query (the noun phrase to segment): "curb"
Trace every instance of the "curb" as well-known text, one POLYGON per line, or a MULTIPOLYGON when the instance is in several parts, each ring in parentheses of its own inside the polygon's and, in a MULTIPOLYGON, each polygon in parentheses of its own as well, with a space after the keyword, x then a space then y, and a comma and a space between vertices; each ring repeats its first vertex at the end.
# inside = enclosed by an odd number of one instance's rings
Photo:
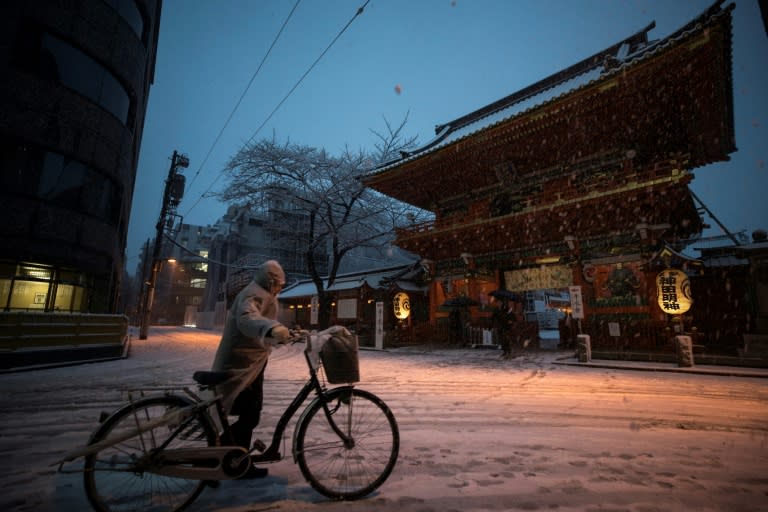
POLYGON ((759 369, 727 367, 692 367, 662 366, 658 364, 637 363, 633 364, 629 363, 603 362, 589 362, 585 363, 577 361, 570 361, 559 359, 552 362, 555 364, 567 366, 608 369, 627 370, 654 372, 681 373, 704 375, 736 377, 768 378, 768 369, 763 370, 759 369))

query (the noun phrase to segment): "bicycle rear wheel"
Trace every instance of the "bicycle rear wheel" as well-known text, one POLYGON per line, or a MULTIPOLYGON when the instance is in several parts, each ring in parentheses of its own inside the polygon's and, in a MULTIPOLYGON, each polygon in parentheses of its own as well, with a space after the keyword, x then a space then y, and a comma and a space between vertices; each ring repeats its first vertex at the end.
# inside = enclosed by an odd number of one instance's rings
POLYGON ((325 395, 333 421, 344 434, 353 440, 348 446, 332 428, 324 412, 322 400, 316 400, 304 416, 298 428, 296 443, 296 458, 302 473, 311 486, 323 495, 334 499, 351 500, 366 496, 377 488, 388 478, 397 460, 399 449, 399 430, 394 416, 386 404, 372 393, 350 387, 330 389, 325 395))
POLYGON ((154 473, 152 451, 172 437, 167 449, 204 447, 216 444, 216 432, 206 415, 196 414, 180 429, 186 417, 170 423, 158 420, 168 413, 193 404, 190 400, 179 396, 167 395, 142 399, 123 407, 107 418, 92 436, 90 444, 136 433, 127 439, 85 457, 84 483, 87 496, 94 509, 99 512, 170 512, 181 511, 196 499, 205 486, 204 481, 165 476, 154 473), (159 424, 142 432, 147 424, 153 421, 159 424))

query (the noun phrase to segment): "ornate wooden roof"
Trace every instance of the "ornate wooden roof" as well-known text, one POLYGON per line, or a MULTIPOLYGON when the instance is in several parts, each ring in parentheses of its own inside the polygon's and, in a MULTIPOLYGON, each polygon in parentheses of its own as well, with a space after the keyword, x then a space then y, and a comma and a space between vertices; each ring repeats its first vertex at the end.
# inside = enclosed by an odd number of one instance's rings
POLYGON ((534 206, 521 211, 496 216, 468 214, 461 222, 446 221, 420 225, 400 230, 397 237, 397 245, 431 260, 458 259, 462 253, 485 254, 517 254, 512 264, 526 266, 542 255, 563 256, 571 253, 566 240, 572 239, 579 244, 582 257, 591 258, 608 256, 619 246, 633 245, 639 247, 643 237, 648 236, 654 239, 675 239, 684 238, 701 230, 701 220, 687 188, 692 175, 685 173, 657 179, 652 182, 630 182, 601 191, 597 189, 581 197, 574 197, 547 205, 534 206), (644 226, 657 232, 643 234, 644 226))
POLYGON ((579 194, 589 190, 588 183, 629 181, 650 183, 654 180, 724 159, 735 150, 733 120, 731 66, 731 4, 723 8, 723 0, 719 0, 702 14, 671 35, 658 41, 648 41, 648 33, 654 24, 560 72, 474 112, 436 127, 436 137, 426 145, 372 171, 364 180, 371 188, 437 214, 437 223, 459 216, 494 213, 532 212, 550 202, 565 201, 572 192, 563 186, 579 184, 579 194))

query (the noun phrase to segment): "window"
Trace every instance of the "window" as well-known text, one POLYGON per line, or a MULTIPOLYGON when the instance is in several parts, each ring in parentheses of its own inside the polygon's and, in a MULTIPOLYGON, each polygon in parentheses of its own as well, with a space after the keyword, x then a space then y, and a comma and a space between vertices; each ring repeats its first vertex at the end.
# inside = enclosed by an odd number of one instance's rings
POLYGON ((121 196, 119 187, 109 178, 83 163, 58 153, 43 150, 33 146, 10 142, 0 144, 0 186, 4 192, 17 195, 32 196, 45 202, 59 206, 98 218, 112 225, 116 225, 120 219, 121 196))
POLYGON ((0 308, 7 310, 29 310, 86 311, 87 290, 82 284, 90 281, 87 275, 71 271, 63 271, 48 266, 32 264, 23 264, 19 265, 3 265, 0 269, 0 308))
POLYGON ((82 94, 112 113, 126 125, 131 102, 128 93, 113 74, 96 61, 68 43, 48 33, 43 33, 41 41, 41 56, 39 64, 40 74, 45 77, 57 80, 64 85, 82 94))
POLYGON ((202 259, 202 261, 194 264, 193 268, 200 271, 204 272, 208 272, 208 256, 209 252, 206 250, 201 250, 197 252, 202 259))
POLYGON ((144 19, 141 12, 136 3, 135 0, 105 0, 126 22, 136 34, 141 41, 145 42, 144 33, 144 19))

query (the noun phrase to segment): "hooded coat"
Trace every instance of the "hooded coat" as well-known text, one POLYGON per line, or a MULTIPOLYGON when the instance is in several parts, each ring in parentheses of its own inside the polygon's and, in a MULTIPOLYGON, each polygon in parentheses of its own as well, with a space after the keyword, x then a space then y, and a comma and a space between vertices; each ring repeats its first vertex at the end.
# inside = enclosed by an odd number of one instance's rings
POLYGON ((277 321, 278 307, 277 297, 270 292, 270 280, 284 285, 285 276, 280 264, 272 259, 260 265, 255 272, 252 281, 237 294, 229 310, 221 340, 214 359, 212 371, 229 371, 232 376, 216 388, 223 397, 223 406, 225 411, 229 413, 236 397, 257 378, 267 363, 272 346, 267 337, 272 328, 282 324, 277 321))

